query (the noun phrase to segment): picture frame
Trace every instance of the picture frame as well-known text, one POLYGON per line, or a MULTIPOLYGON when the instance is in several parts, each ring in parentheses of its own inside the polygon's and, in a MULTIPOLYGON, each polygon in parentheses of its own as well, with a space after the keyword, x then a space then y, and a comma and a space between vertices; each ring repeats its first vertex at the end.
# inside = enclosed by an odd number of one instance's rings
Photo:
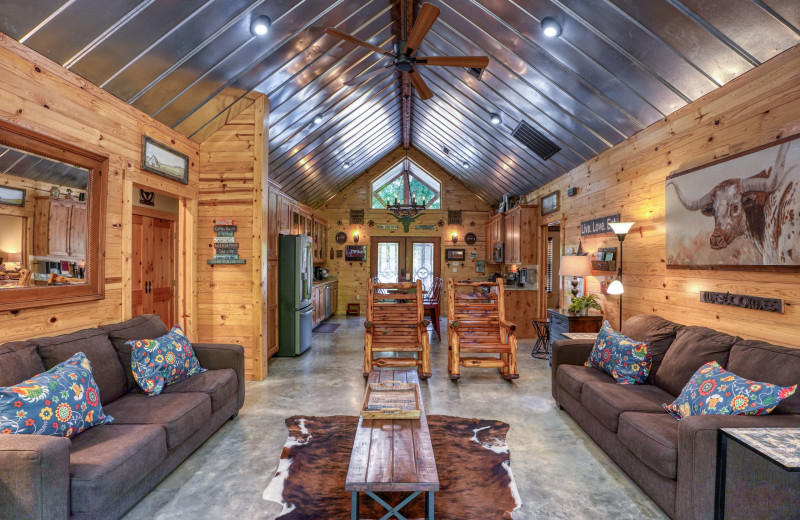
POLYGON ((360 246, 354 245, 346 245, 345 248, 345 261, 357 261, 361 262, 366 261, 367 257, 367 246, 365 245, 360 246))
POLYGON ((142 152, 141 169, 184 184, 189 184, 189 160, 188 156, 150 137, 145 135, 142 142, 142 152))
POLYGON ((25 205, 26 190, 21 188, 8 187, 3 185, 0 189, 0 204, 19 207, 24 207, 25 205))
POLYGON ((781 272, 800 272, 800 237, 800 197, 795 191, 800 182, 800 134, 669 175, 665 181, 666 269, 697 269, 781 272))
POLYGON ((465 249, 445 249, 446 257, 446 261, 450 262, 454 262, 465 261, 466 257, 465 249))
POLYGON ((541 209, 541 214, 542 216, 558 211, 559 207, 559 191, 557 190, 547 195, 542 196, 540 201, 541 209))

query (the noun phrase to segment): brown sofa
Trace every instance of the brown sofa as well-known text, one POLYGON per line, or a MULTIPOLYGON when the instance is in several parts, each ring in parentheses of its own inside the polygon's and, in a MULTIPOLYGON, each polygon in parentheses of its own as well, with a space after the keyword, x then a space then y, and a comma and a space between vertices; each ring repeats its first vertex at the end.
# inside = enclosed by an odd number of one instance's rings
MULTIPOLYGON (((800 427, 800 392, 786 399, 769 416, 693 416, 677 421, 662 409, 662 403, 671 403, 698 368, 708 361, 715 360, 732 372, 746 378, 786 386, 800 383, 800 350, 746 340, 703 327, 678 325, 654 315, 630 317, 620 332, 638 341, 650 340, 654 364, 647 382, 642 385, 618 385, 611 376, 596 369, 583 366, 593 346, 593 341, 560 340, 552 345, 552 393, 555 400, 622 470, 673 519, 710 519, 714 517, 715 475, 719 427, 800 427)), ((800 499, 800 476, 783 472, 746 450, 729 448, 728 483, 746 482, 735 489, 729 486, 726 500, 726 518, 797 518, 800 499)))
POLYGON ((114 423, 94 427, 72 438, 26 435, 0 435, 0 519, 107 519, 120 517, 174 469, 229 419, 236 416, 244 401, 244 351, 240 345, 194 344, 194 350, 202 367, 208 370, 165 388, 160 396, 150 397, 140 391, 130 372, 130 349, 124 346, 126 340, 158 337, 170 331, 157 315, 144 315, 125 322, 54 337, 32 339, 0 346, 0 386, 11 386, 42 372, 82 351, 92 363, 93 374, 97 382, 104 411, 115 418, 114 423))

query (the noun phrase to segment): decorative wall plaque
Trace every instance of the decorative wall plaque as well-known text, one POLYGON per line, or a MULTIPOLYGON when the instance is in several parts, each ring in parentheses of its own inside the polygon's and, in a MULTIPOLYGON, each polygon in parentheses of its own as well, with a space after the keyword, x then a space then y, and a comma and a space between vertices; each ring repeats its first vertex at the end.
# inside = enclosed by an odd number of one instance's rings
POLYGON ((472 232, 468 232, 465 236, 464 238, 466 244, 471 245, 475 244, 477 242, 477 238, 476 234, 472 232))
POLYGON ((344 232, 342 232, 341 231, 336 234, 335 238, 336 242, 340 244, 344 244, 347 240, 347 234, 344 232))
POLYGON ((144 189, 140 189, 140 196, 139 203, 145 205, 150 206, 154 206, 155 204, 154 198, 156 197, 154 192, 145 191, 144 189))
POLYGON ((415 230, 435 230, 436 226, 434 225, 415 225, 415 230))
POLYGON ((246 264, 246 259, 240 259, 238 253, 239 245, 236 241, 235 234, 237 227, 233 219, 219 219, 215 221, 214 230, 217 236, 213 239, 215 251, 213 258, 207 260, 208 265, 227 264, 246 264))
POLYGON ((460 225, 462 222, 462 210, 448 210, 448 224, 453 225, 460 225))
POLYGON ((350 225, 357 224, 364 224, 364 218, 365 210, 356 210, 350 209, 350 225))
POLYGON ((379 224, 378 227, 379 230, 397 230, 399 226, 396 224, 379 224))
POLYGON ((707 303, 712 303, 743 308, 773 312, 783 313, 783 300, 779 299, 745 295, 732 294, 729 292, 723 293, 717 292, 701 291, 700 296, 701 301, 707 303))
POLYGON ((609 224, 613 222, 619 222, 620 218, 619 214, 601 217, 581 222, 581 236, 589 236, 613 232, 609 224))

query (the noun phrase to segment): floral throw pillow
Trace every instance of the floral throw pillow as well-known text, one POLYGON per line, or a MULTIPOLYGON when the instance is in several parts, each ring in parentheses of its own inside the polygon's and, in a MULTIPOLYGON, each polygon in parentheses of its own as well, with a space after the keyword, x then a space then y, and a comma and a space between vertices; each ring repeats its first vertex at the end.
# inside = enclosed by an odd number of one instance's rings
POLYGON ((125 343, 132 347, 131 356, 131 367, 133 375, 138 384, 148 395, 153 396, 159 395, 165 386, 205 371, 200 365, 189 341, 182 329, 176 325, 168 334, 155 339, 132 340, 125 343))
POLYGON ((99 395, 99 390, 91 371, 91 364, 83 352, 78 352, 67 360, 40 374, 15 386, 0 388, 0 434, 29 434, 71 437, 96 425, 112 423, 114 419, 109 415, 104 414, 99 395))
POLYGON ((619 384, 641 384, 645 382, 649 374, 652 362, 648 342, 637 342, 613 330, 608 321, 604 321, 588 360, 585 362, 585 366, 597 368, 613 376, 619 384))
POLYGON ((783 387, 773 384, 748 380, 725 370, 715 361, 710 361, 698 369, 672 404, 663 404, 664 409, 678 420, 684 417, 695 415, 767 415, 784 399, 795 393, 797 386, 783 387))

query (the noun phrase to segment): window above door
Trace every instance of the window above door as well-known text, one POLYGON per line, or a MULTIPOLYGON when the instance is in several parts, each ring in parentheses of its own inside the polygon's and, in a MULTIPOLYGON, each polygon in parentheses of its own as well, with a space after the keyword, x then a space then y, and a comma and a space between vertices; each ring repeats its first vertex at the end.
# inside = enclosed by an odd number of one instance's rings
POLYGON ((390 168, 383 174, 374 180, 371 185, 372 209, 386 209, 387 205, 396 202, 408 204, 415 200, 417 204, 425 204, 428 209, 441 209, 441 182, 410 159, 403 159, 390 168))

